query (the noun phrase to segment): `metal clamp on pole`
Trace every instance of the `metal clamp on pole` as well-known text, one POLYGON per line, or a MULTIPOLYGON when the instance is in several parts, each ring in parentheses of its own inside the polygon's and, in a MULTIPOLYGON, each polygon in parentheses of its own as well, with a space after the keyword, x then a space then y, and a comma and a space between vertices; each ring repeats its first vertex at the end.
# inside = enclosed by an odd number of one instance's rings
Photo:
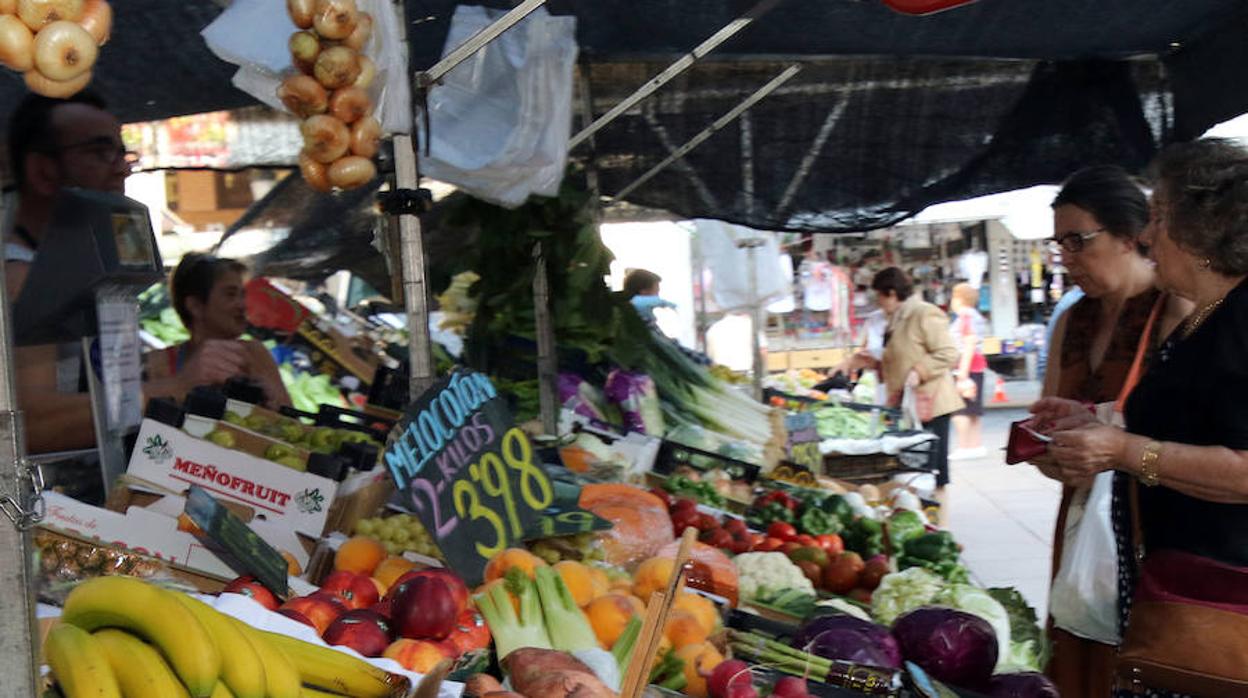
POLYGON ((42 495, 45 485, 42 467, 23 458, 16 465, 16 479, 17 491, 0 499, 0 509, 18 531, 27 531, 33 528, 43 520, 46 512, 46 503, 42 495))
POLYGON ((420 215, 432 210, 433 203, 431 190, 421 188, 419 189, 400 189, 378 192, 377 199, 381 212, 386 215, 396 216, 403 215, 420 215))

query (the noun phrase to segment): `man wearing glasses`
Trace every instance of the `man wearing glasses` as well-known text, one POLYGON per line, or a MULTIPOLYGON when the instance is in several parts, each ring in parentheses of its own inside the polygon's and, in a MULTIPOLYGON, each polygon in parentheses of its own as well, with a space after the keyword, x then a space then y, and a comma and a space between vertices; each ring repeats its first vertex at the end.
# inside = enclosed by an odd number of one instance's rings
MULTIPOLYGON (((63 100, 28 94, 10 117, 8 140, 11 174, 19 194, 15 227, 4 236, 6 290, 10 304, 17 299, 51 222, 56 195, 65 186, 124 194, 124 184, 133 162, 121 139, 120 124, 97 94, 85 91, 63 100)), ((15 356, 18 402, 25 415, 26 448, 31 454, 94 448, 95 432, 78 342, 64 345, 16 348, 15 356)), ((144 383, 145 396, 184 396, 189 387, 224 382, 243 364, 233 347, 224 345, 201 352, 201 359, 189 364, 178 376, 156 383, 144 383)))

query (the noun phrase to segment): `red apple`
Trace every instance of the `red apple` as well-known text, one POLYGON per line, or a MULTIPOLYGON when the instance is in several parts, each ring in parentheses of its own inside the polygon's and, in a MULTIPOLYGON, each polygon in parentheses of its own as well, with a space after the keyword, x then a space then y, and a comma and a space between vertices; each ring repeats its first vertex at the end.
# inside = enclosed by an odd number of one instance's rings
POLYGON ((457 619, 455 628, 449 636, 440 643, 456 656, 460 656, 467 652, 488 647, 491 637, 488 627, 478 613, 471 609, 465 609, 457 619))
POLYGON ((232 593, 247 596, 271 611, 276 611, 280 605, 278 598, 269 590, 253 577, 249 576, 241 576, 232 581, 224 588, 222 593, 232 593))
POLYGON ((379 598, 377 587, 370 577, 347 571, 337 571, 330 574, 321 586, 320 591, 330 593, 340 598, 348 610, 365 609, 378 602, 379 598))
POLYGON ((427 673, 445 659, 454 658, 447 654, 445 648, 434 642, 408 639, 399 639, 389 646, 382 656, 395 660, 407 670, 422 674, 427 673))
POLYGON ((374 611, 367 609, 355 609, 347 612, 331 624, 324 634, 324 639, 328 644, 346 646, 367 657, 379 657, 391 643, 392 635, 388 620, 374 611))
POLYGON ((315 624, 304 615, 299 612, 289 608, 280 608, 275 612, 297 622, 305 625, 315 630, 316 628, 315 624))
POLYGON ((325 594, 318 592, 311 595, 290 600, 280 608, 296 611, 308 619, 319 635, 323 635, 330 625, 347 610, 340 600, 331 594, 325 594))
POLYGON ((441 579, 430 576, 423 576, 410 581, 393 601, 393 619, 401 636, 410 639, 441 639, 447 637, 455 628, 461 609, 449 584, 441 579))
POLYGON ((429 577, 442 580, 447 583, 456 599, 460 610, 467 608, 469 596, 469 589, 462 579, 450 571, 444 568, 430 568, 406 573, 397 579, 385 596, 390 599, 397 598, 400 594, 412 580, 423 577, 429 577))
POLYGON ((388 597, 371 606, 371 609, 386 618, 391 620, 393 613, 393 598, 388 597))

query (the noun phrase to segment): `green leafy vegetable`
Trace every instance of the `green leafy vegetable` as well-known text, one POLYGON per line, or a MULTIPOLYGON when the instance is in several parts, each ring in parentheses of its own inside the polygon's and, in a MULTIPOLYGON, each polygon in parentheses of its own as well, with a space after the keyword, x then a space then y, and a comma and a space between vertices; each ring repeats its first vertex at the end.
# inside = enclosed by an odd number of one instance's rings
POLYGON ((1009 615, 1011 640, 1008 664, 1011 669, 1039 671, 1048 663, 1051 647, 1039 623, 1036 612, 1017 589, 1007 588, 990 588, 986 591, 1001 604, 1009 615))
POLYGON ((490 629, 496 646, 497 655, 500 660, 515 650, 527 647, 554 649, 546 627, 538 594, 535 584, 522 570, 514 568, 506 574, 504 585, 492 585, 486 592, 475 596, 474 601, 490 629), (519 615, 513 606, 508 592, 514 593, 519 601, 519 615))
POLYGON ((907 542, 925 534, 926 530, 925 521, 918 513, 910 510, 900 510, 893 513, 888 520, 888 532, 891 546, 893 551, 903 551, 907 542))

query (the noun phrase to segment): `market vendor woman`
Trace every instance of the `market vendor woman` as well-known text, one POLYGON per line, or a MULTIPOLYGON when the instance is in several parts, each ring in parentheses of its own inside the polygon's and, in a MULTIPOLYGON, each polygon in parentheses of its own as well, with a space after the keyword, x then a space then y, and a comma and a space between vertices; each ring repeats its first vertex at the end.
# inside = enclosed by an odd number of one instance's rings
POLYGON ((260 385, 266 394, 266 406, 274 409, 292 404, 282 381, 276 363, 266 348, 259 342, 238 340, 246 329, 246 322, 243 285, 246 267, 237 261, 200 254, 190 254, 183 258, 173 273, 170 282, 174 308, 191 335, 190 341, 147 355, 145 361, 148 377, 154 379, 180 374, 183 366, 210 346, 214 350, 206 353, 215 363, 214 375, 248 377, 260 385))

